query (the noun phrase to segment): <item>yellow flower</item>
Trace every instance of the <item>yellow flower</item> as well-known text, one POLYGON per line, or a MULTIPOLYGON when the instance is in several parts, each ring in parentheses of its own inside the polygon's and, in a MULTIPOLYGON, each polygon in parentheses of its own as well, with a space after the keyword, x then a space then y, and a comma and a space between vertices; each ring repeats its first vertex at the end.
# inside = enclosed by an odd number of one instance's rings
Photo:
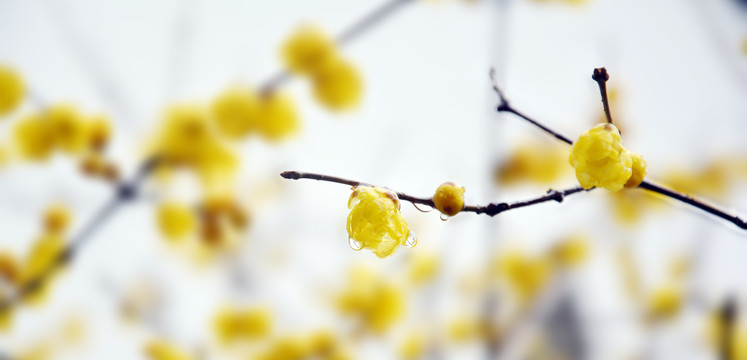
POLYGON ((0 65, 0 116, 5 115, 13 111, 22 101, 25 95, 25 86, 21 77, 14 69, 6 66, 0 65))
POLYGON ((459 187, 455 184, 451 182, 447 182, 440 185, 437 189, 433 198, 434 203, 437 209, 442 213, 449 216, 453 216, 459 213, 464 207, 464 197, 465 187, 459 187))
POLYGON ((420 333, 416 332, 412 332, 406 336, 404 340, 401 344, 399 350, 400 358, 406 360, 414 360, 422 358, 425 352, 426 348, 426 344, 425 337, 420 333))
POLYGON ((187 206, 176 202, 164 202, 159 205, 157 217, 159 228, 166 238, 173 241, 180 240, 195 231, 197 219, 194 211, 187 206))
POLYGON ((552 253, 553 259, 558 265, 570 267, 578 265, 582 263, 588 258, 589 248, 588 241, 582 237, 574 237, 562 241, 554 247, 552 253))
POLYGON ((20 265, 17 258, 11 253, 4 251, 0 251, 0 278, 4 281, 10 284, 17 284, 20 278, 20 265))
POLYGON ((110 140, 111 134, 111 125, 109 119, 103 115, 99 115, 92 117, 89 121, 89 129, 88 133, 90 150, 99 151, 104 149, 110 140))
POLYGON ((70 104, 57 104, 50 107, 45 111, 44 116, 48 122, 57 145, 62 150, 72 154, 79 154, 85 150, 89 144, 89 124, 76 107, 70 104))
POLYGON ((14 143, 20 154, 24 157, 30 160, 39 161, 46 160, 52 153, 55 147, 55 143, 56 139, 52 130, 45 118, 37 114, 33 114, 27 116, 19 121, 14 129, 14 143))
POLYGON ((615 125, 604 123, 596 126, 580 136, 573 146, 569 159, 571 165, 575 168, 578 181, 585 190, 594 187, 602 187, 610 191, 617 191, 622 189, 632 174, 633 161, 630 154, 622 145, 621 137, 615 125))
POLYGON ((683 302, 683 292, 681 288, 676 286, 666 286, 655 289, 648 299, 648 311, 650 316, 660 319, 670 318, 677 314, 682 306, 683 302))
POLYGON ((240 87, 234 87, 225 91, 221 94, 213 101, 211 109, 218 128, 224 136, 234 139, 240 139, 256 129, 258 125, 260 110, 260 102, 258 96, 252 89, 240 87))
POLYGON ((414 285, 421 285, 435 278, 439 270, 440 265, 438 256, 434 253, 429 253, 413 252, 409 262, 409 281, 414 285))
POLYGON ((400 245, 405 245, 410 235, 409 226, 400 212, 400 203, 395 193, 378 187, 355 187, 347 205, 351 211, 347 219, 347 230, 349 237, 359 244, 361 248, 369 249, 379 257, 383 258, 393 254, 400 245))
POLYGON ((646 162, 640 154, 634 153, 631 154, 632 162, 632 174, 624 186, 627 188, 634 188, 640 185, 644 178, 646 174, 646 162))
POLYGON ((280 141, 298 133, 300 129, 300 124, 294 104, 291 98, 287 95, 276 93, 266 95, 261 101, 260 108, 260 119, 258 125, 259 134, 269 141, 280 141))
POLYGON ((146 344, 144 351, 148 359, 153 360, 192 360, 191 356, 173 344, 162 340, 152 340, 146 344))
POLYGON ((497 267, 498 275, 502 277, 516 294, 520 300, 525 302, 531 300, 540 292, 547 282, 551 271, 549 263, 544 258, 533 258, 515 250, 507 252, 501 254, 497 260, 497 267))
POLYGON ((553 143, 534 141, 523 141, 520 146, 512 151, 509 158, 505 161, 499 164, 495 171, 495 180, 502 185, 508 185, 523 184, 530 181, 541 184, 546 184, 551 183, 566 173, 569 168, 566 160, 567 160, 565 149, 561 150, 559 144, 553 143))
POLYGON ((403 290, 392 282, 365 268, 359 267, 351 271, 348 287, 340 296, 338 300, 338 306, 342 313, 358 317, 366 328, 378 334, 384 333, 388 330, 401 318, 404 313, 405 302, 403 290))
POLYGON ((46 209, 43 218, 44 227, 47 232, 53 234, 61 234, 68 229, 71 219, 71 215, 68 208, 60 204, 54 204, 46 209))
POLYGON ((283 58, 287 67, 292 71, 303 74, 312 74, 316 72, 321 64, 328 59, 336 56, 335 43, 316 27, 309 25, 305 25, 296 30, 285 43, 282 49, 283 58))
POLYGON ((363 88, 363 82, 356 68, 349 62, 339 58, 331 58, 324 62, 317 70, 312 77, 314 89, 314 94, 318 101, 327 107, 334 110, 342 110, 352 108, 359 104, 362 96, 363 88))
POLYGON ((241 340, 257 340, 268 336, 272 329, 272 315, 270 310, 265 307, 256 307, 243 309, 233 306, 224 306, 218 313, 215 318, 213 323, 215 331, 219 339, 225 344, 241 340))

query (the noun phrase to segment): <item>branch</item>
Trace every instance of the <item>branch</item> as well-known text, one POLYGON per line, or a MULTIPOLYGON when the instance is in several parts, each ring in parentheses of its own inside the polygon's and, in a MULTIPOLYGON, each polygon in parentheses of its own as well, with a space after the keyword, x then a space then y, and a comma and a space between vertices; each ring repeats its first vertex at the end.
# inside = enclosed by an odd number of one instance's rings
MULTIPOLYGON (((671 189, 643 180, 638 187, 650 191, 663 195, 682 202, 692 206, 730 222, 742 229, 747 229, 747 223, 739 217, 729 214, 688 195, 683 194, 671 189)), ((574 143, 566 137, 543 125, 539 122, 519 112, 510 106, 503 93, 498 86, 494 74, 494 70, 491 69, 490 74, 493 89, 499 97, 500 103, 497 109, 498 112, 508 112, 516 115, 555 137, 561 141, 571 145, 574 143)), ((605 87, 603 85, 609 77, 608 74, 605 78, 606 71, 603 67, 594 71, 593 79, 599 83, 603 101, 607 106, 605 111, 611 123, 611 117, 609 113, 608 103, 605 101, 606 97, 605 87)))
MULTIPOLYGON (((580 187, 575 187, 569 189, 558 191, 552 189, 548 190, 546 195, 524 201, 520 201, 509 203, 504 202, 500 203, 493 203, 483 206, 465 206, 461 212, 472 212, 476 214, 484 214, 492 217, 505 211, 524 207, 550 201, 562 202, 566 196, 574 194, 585 190, 580 187)), ((374 186, 370 184, 338 177, 313 173, 308 173, 293 171, 285 171, 280 174, 283 178, 292 180, 305 179, 309 179, 337 183, 355 187, 360 186, 374 186)), ((395 192, 398 198, 411 203, 425 205, 435 209, 435 205, 432 198, 425 198, 412 196, 401 192, 395 192)))
POLYGON ((610 111, 606 83, 609 79, 609 75, 605 67, 600 68, 595 68, 592 75, 592 79, 597 82, 600 92, 604 110, 608 124, 612 124, 613 123, 610 111))

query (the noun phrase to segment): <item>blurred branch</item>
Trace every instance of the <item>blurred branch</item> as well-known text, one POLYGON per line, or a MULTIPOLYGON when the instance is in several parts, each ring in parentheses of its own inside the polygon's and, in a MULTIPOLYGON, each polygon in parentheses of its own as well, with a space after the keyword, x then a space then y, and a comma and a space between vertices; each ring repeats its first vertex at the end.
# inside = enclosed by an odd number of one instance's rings
MULTIPOLYGON (((559 191, 551 189, 547 191, 546 195, 528 200, 509 203, 504 202, 500 203, 491 203, 485 206, 465 206, 461 212, 472 212, 478 214, 484 214, 492 217, 506 211, 550 201, 562 202, 566 196, 585 191, 581 186, 559 191)), ((283 178, 292 180, 305 179, 310 179, 349 185, 353 187, 362 186, 375 186, 363 182, 332 176, 320 174, 299 172, 295 171, 285 171, 280 174, 283 178)), ((412 196, 405 193, 395 192, 398 198, 411 203, 424 205, 434 208, 436 207, 432 198, 424 198, 412 196)))
MULTIPOLYGON (((668 197, 669 197, 692 206, 728 221, 743 229, 747 229, 747 223, 739 217, 729 214, 717 208, 707 204, 691 196, 681 193, 660 185, 657 185, 645 180, 638 187, 668 197)), ((512 107, 499 87, 495 78, 495 71, 491 69, 490 74, 493 89, 497 95, 500 102, 497 108, 497 112, 506 112, 511 113, 521 118, 534 125, 563 142, 571 145, 574 143, 569 138, 543 125, 539 122, 523 114, 512 107)), ((610 76, 602 77, 600 75, 599 80, 594 78, 595 81, 606 82, 610 76)), ((600 92, 604 89, 600 83, 600 92)), ((608 120, 611 121, 611 116, 608 115, 608 120)), ((596 74, 598 69, 594 69, 596 74)), ((605 97, 604 92, 601 97, 605 97)), ((606 108, 606 113, 610 110, 606 108)))

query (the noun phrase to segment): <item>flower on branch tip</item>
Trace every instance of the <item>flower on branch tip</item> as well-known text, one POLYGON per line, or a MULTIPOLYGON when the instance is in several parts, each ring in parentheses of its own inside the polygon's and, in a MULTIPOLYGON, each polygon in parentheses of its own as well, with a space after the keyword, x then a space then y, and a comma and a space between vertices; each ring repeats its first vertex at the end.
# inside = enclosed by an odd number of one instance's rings
POLYGON ((619 132, 613 124, 605 123, 596 126, 580 136, 573 146, 569 159, 576 172, 576 176, 581 186, 585 189, 596 187, 601 187, 611 191, 618 191, 623 188, 632 175, 633 160, 630 153, 622 146, 622 140, 619 132))
POLYGON ((318 71, 319 67, 328 59, 336 56, 336 48, 332 39, 328 37, 325 33, 316 27, 311 25, 303 25, 296 30, 283 45, 282 52, 283 58, 287 67, 293 71, 302 74, 312 74, 318 71))
POLYGON ((433 201, 436 208, 443 214, 449 216, 453 216, 459 213, 464 207, 464 196, 465 188, 457 186, 454 182, 445 182, 438 187, 433 197, 433 201))
POLYGON ((395 252, 400 245, 405 245, 411 235, 409 226, 400 212, 400 203, 396 194, 380 187, 359 186, 354 188, 347 205, 351 210, 347 219, 347 231, 350 239, 358 244, 360 248, 368 249, 381 258, 387 257, 395 252))
POLYGON ((0 116, 8 114, 17 108, 23 100, 26 91, 24 83, 22 78, 18 72, 8 66, 0 65, 0 116))

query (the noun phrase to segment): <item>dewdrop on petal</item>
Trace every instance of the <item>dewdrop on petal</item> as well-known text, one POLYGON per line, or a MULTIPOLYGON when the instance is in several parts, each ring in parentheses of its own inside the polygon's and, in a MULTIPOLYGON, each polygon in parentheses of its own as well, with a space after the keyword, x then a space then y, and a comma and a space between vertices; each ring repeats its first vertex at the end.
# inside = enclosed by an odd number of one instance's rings
POLYGON ((260 112, 260 119, 257 126, 260 135, 266 139, 272 141, 281 141, 298 133, 300 129, 300 122, 293 101, 289 96, 274 92, 265 96, 261 99, 260 112))
POLYGON ((345 60, 338 58, 331 58, 324 62, 313 75, 313 89, 316 99, 325 106, 333 110, 343 110, 352 108, 359 104, 363 93, 363 82, 357 70, 352 64, 345 60))
POLYGON ((282 51, 283 58, 286 65, 291 71, 302 74, 312 74, 316 72, 321 64, 328 59, 337 56, 334 41, 316 27, 309 25, 304 25, 296 30, 286 42, 283 46, 282 51))
POLYGON ((222 134, 232 139, 239 139, 248 135, 256 129, 259 118, 259 106, 260 104, 258 96, 252 89, 241 87, 234 87, 228 89, 219 95, 213 102, 211 107, 212 115, 219 130, 222 134))
POLYGON ((601 187, 611 191, 618 191, 622 189, 632 174, 633 161, 631 155, 622 145, 621 137, 617 128, 613 124, 605 123, 596 126, 580 136, 573 146, 569 159, 570 164, 575 168, 576 176, 581 186, 585 189, 596 187, 601 187))
POLYGON ((639 186, 643 180, 646 174, 646 162, 640 154, 631 154, 632 162, 632 174, 624 186, 627 188, 634 188, 639 186))
POLYGON ((6 115, 16 109, 22 101, 25 95, 25 86, 21 77, 14 69, 6 66, 0 65, 0 116, 6 115))
POLYGON ((444 215, 449 216, 453 216, 459 213, 464 207, 464 197, 465 187, 459 187, 455 184, 451 182, 447 182, 440 185, 437 189, 433 197, 433 200, 436 208, 444 215))
POLYGON ((411 233, 408 225, 401 213, 399 199, 393 192, 377 187, 370 187, 363 186, 354 188, 347 205, 351 210, 347 220, 347 231, 350 239, 354 240, 362 248, 369 249, 381 259, 394 253, 400 245, 406 245, 411 233))

